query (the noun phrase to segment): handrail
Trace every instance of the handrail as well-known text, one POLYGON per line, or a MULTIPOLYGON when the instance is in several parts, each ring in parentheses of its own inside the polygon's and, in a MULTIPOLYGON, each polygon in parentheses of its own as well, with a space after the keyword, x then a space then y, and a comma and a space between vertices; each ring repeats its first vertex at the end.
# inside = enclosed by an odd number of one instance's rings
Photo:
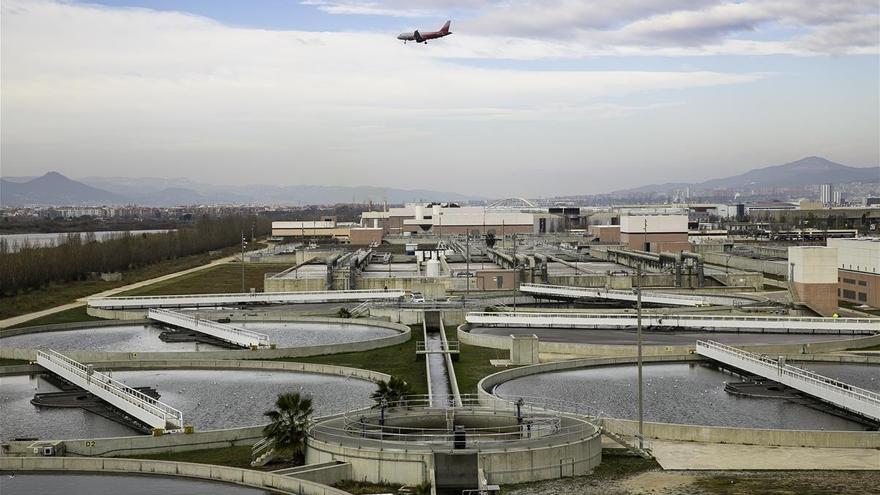
POLYGON ((716 342, 698 340, 696 348, 705 347, 715 349, 722 352, 735 355, 740 358, 762 366, 777 374, 793 376, 809 382, 822 388, 870 402, 880 407, 880 393, 851 385, 817 373, 787 364, 780 364, 778 360, 739 349, 716 342))
MULTIPOLYGON (((804 322, 821 323, 834 325, 851 324, 876 324, 878 333, 880 331, 880 319, 874 318, 834 318, 812 317, 770 316, 713 315, 696 315, 680 314, 676 315, 666 314, 661 315, 653 314, 645 318, 661 318, 665 320, 700 320, 772 322, 804 322)), ((575 318, 630 319, 635 318, 635 314, 617 313, 557 313, 499 312, 469 312, 466 317, 476 316, 483 317, 508 317, 544 319, 549 317, 575 319, 575 318)))
POLYGON ((416 341, 416 352, 443 353, 450 352, 454 353, 460 351, 460 342, 453 340, 448 340, 447 343, 448 345, 444 348, 443 346, 432 348, 427 345, 427 341, 416 341))
MULTIPOLYGON (((610 289, 594 287, 582 287, 555 285, 548 284, 520 283, 520 290, 526 288, 568 290, 574 291, 597 292, 608 294, 623 295, 635 295, 635 291, 629 291, 617 289, 610 289)), ((644 291, 643 295, 657 298, 689 300, 702 302, 706 300, 706 297, 693 295, 684 295, 651 291, 644 291)), ((730 297, 728 296, 713 296, 716 297, 730 297)))
MULTIPOLYGON (((247 339, 252 339, 256 340, 259 346, 269 346, 269 335, 245 329, 208 320, 182 313, 164 309, 157 308, 153 308, 148 311, 148 317, 152 319, 161 319, 161 317, 169 319, 178 319, 193 325, 192 330, 199 331, 197 327, 208 327, 222 333, 232 334, 247 339)), ((232 342, 240 345, 244 345, 240 342, 232 342)), ((226 340, 219 336, 215 335, 219 338, 226 340)))
POLYGON ((90 369, 87 366, 53 350, 46 352, 37 350, 37 362, 41 365, 40 358, 75 375, 90 385, 96 386, 157 417, 163 419, 166 424, 171 423, 179 428, 183 426, 182 412, 107 375, 90 369))
POLYGON ((402 293, 402 291, 379 289, 354 289, 352 290, 303 291, 301 292, 271 292, 221 293, 211 294, 207 293, 197 294, 158 295, 146 296, 119 296, 90 298, 89 301, 102 301, 147 300, 170 299, 197 298, 244 298, 281 297, 293 295, 336 295, 343 294, 402 293))

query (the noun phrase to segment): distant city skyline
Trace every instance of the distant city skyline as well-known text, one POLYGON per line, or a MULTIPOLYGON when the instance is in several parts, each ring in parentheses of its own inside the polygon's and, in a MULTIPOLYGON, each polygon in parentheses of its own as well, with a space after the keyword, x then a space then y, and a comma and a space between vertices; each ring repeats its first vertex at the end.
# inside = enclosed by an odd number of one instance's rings
POLYGON ((593 194, 663 182, 697 182, 817 155, 849 166, 864 167, 880 164, 880 63, 877 56, 880 22, 876 2, 742 1, 638 1, 613 4, 567 1, 538 1, 342 0, 219 2, 204 0, 61 2, 38 0, 4 0, 2 7, 2 121, 0 156, 2 176, 37 176, 54 169, 68 176, 184 177, 208 183, 351 186, 444 190, 487 197, 593 194), (424 46, 403 45, 394 36, 411 29, 435 30, 451 18, 453 35, 424 46))

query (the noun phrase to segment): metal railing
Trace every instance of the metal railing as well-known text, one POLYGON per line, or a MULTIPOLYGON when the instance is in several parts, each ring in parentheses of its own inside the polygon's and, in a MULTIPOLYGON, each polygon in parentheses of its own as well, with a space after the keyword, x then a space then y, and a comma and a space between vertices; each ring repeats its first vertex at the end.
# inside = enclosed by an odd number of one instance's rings
MULTIPOLYGON (((653 326, 682 327, 690 326, 697 327, 718 325, 734 328, 741 327, 764 328, 768 327, 863 331, 869 333, 880 333, 880 318, 834 318, 812 317, 724 315, 684 314, 671 315, 651 314, 642 317, 645 324, 653 326)), ((510 312, 469 312, 465 319, 470 323, 500 324, 564 325, 575 326, 579 324, 589 325, 602 324, 633 325, 637 315, 622 313, 546 313, 510 312)))
MULTIPOLYGON (((144 412, 156 419, 162 421, 161 427, 165 428, 171 424, 175 430, 183 427, 182 413, 178 410, 105 374, 95 371, 87 366, 53 350, 46 352, 37 350, 37 364, 53 372, 103 399, 102 394, 110 394, 124 401, 135 408, 144 412)), ((123 408, 124 411, 144 421, 143 417, 123 408)), ((152 426, 160 426, 157 421, 145 421, 152 426)))
POLYGON ((428 343, 433 341, 416 341, 416 350, 417 354, 434 353, 460 353, 460 345, 459 341, 448 340, 445 349, 442 345, 433 347, 428 345, 428 343))
MULTIPOLYGON (((746 361, 766 370, 766 374, 762 374, 765 378, 774 379, 774 376, 789 376, 809 383, 817 387, 860 400, 873 405, 880 411, 880 393, 851 385, 805 369, 786 364, 782 364, 776 359, 746 351, 717 342, 698 340, 696 346, 697 354, 705 355, 705 349, 712 349, 732 357, 746 361)), ((726 364, 737 365, 734 361, 726 364)))
POLYGON ((151 296, 122 296, 98 298, 92 298, 88 300, 89 306, 99 308, 116 308, 157 307, 164 305, 177 307, 186 306, 234 304, 280 304, 302 302, 310 302, 324 300, 356 300, 395 299, 405 296, 405 292, 398 290, 372 289, 361 289, 359 290, 340 290, 285 292, 222 293, 214 294, 165 295, 151 296))
MULTIPOLYGON (((585 297, 635 300, 637 296, 635 290, 628 290, 597 288, 567 286, 544 284, 524 283, 520 285, 520 290, 525 293, 565 295, 573 297, 585 297)), ((658 292, 659 291, 642 291, 643 302, 662 302, 670 304, 690 306, 711 305, 727 305, 734 306, 746 303, 755 303, 753 299, 741 297, 702 295, 694 295, 658 292)))
MULTIPOLYGON (((506 413, 512 419, 516 417, 516 404, 500 400, 481 401, 477 395, 461 395, 461 405, 455 406, 455 396, 447 396, 444 407, 436 406, 437 396, 411 395, 400 401, 386 403, 384 407, 377 406, 350 411, 326 421, 315 422, 309 429, 309 435, 324 441, 330 439, 344 443, 356 443, 362 439, 382 448, 406 448, 402 445, 443 447, 450 446, 463 439, 452 428, 457 414, 491 413, 495 416, 506 413), (391 424, 394 418, 415 416, 425 418, 436 416, 435 421, 445 421, 447 426, 443 428, 400 426, 391 424), (386 423, 381 425, 383 417, 386 423)), ((561 439, 567 435, 580 437, 600 432, 600 428, 585 418, 568 417, 573 418, 565 422, 562 418, 565 413, 525 402, 519 405, 521 423, 484 427, 469 427, 465 429, 465 439, 469 447, 498 445, 556 436, 561 439)))
POLYGON ((148 318, 169 324, 179 326, 215 337, 230 343, 244 347, 255 345, 265 347, 270 345, 268 335, 229 325, 208 320, 182 313, 164 309, 149 309, 148 318))

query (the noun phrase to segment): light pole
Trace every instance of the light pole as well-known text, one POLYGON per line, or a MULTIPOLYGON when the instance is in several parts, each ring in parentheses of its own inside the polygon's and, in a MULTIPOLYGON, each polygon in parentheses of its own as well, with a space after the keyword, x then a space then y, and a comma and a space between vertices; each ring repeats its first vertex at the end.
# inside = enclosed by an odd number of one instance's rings
POLYGON ((514 313, 517 309, 517 304, 518 280, 518 273, 516 253, 516 232, 512 233, 513 245, 513 276, 514 288, 513 303, 514 313))
MULTIPOLYGON (((639 448, 643 450, 643 418, 643 372, 642 349, 642 283, 641 279, 642 273, 642 260, 637 265, 637 344, 638 396, 639 448)), ((647 219, 645 219, 645 238, 647 235, 647 219)))
POLYGON ((466 290, 465 297, 463 303, 463 307, 466 306, 469 295, 469 290, 470 270, 469 266, 470 256, 469 248, 470 240, 470 234, 468 231, 466 234, 466 290))
POLYGON ((245 262, 244 253, 247 242, 243 230, 241 233, 241 260, 240 258, 241 264, 241 292, 244 293, 245 291, 245 262))

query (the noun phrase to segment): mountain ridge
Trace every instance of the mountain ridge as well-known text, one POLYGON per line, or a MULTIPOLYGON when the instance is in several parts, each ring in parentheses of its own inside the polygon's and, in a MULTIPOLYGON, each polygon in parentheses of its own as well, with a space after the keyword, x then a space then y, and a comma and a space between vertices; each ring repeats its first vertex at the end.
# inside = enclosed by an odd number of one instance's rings
POLYGON ((825 183, 847 183, 861 181, 869 182, 880 181, 880 167, 852 167, 840 164, 819 156, 808 156, 792 162, 748 170, 743 173, 727 177, 711 179, 700 182, 673 182, 661 184, 652 184, 616 191, 610 194, 662 192, 688 187, 696 189, 742 189, 750 187, 773 188, 794 187, 825 183))

